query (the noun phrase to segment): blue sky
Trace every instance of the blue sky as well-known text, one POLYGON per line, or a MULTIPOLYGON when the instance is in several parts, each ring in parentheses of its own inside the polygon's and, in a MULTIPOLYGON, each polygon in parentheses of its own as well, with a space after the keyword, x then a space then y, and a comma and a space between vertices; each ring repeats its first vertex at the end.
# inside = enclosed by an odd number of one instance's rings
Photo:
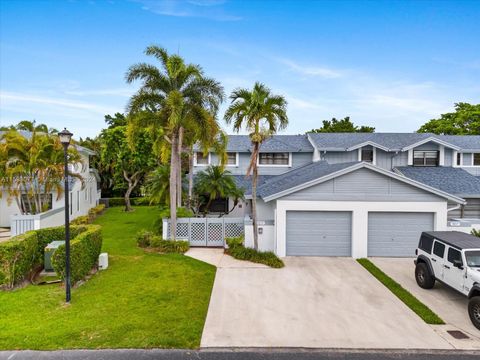
POLYGON ((264 82, 276 93, 283 94, 287 98, 290 124, 286 133, 299 133, 320 126, 323 119, 351 117, 355 123, 375 126, 379 132, 414 131, 425 121, 453 108, 453 103, 463 101, 479 104, 480 96, 480 1, 246 1, 194 0, 186 1, 148 0, 42 1, 0 0, 0 124, 10 124, 26 119, 42 122, 57 128, 66 126, 78 136, 93 136, 104 126, 103 115, 124 111, 129 96, 138 88, 138 84, 127 85, 123 76, 131 64, 142 61, 155 62, 142 54, 145 46, 156 43, 182 55, 188 62, 200 64, 207 75, 220 80, 228 94, 234 87, 251 87, 256 80, 264 82))

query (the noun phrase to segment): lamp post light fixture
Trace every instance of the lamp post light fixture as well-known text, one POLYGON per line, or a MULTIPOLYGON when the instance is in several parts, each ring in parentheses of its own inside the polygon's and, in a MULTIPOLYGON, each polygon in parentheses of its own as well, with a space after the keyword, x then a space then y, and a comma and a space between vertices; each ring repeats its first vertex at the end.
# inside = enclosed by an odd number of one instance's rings
POLYGON ((65 127, 64 130, 58 133, 59 138, 64 148, 64 176, 65 216, 65 243, 66 265, 65 279, 66 295, 66 303, 70 303, 71 297, 70 267, 70 231, 69 208, 69 188, 68 165, 68 148, 70 144, 73 134, 69 132, 65 127))

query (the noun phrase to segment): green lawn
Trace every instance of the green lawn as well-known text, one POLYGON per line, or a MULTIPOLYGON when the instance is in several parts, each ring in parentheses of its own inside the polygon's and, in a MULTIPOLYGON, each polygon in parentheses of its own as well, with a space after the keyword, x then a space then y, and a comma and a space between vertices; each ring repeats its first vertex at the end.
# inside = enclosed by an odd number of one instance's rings
POLYGON ((92 348, 195 348, 199 345, 215 274, 215 267, 178 254, 166 255, 147 253, 136 247, 134 236, 138 229, 151 228, 158 211, 153 207, 137 207, 133 213, 125 213, 119 207, 110 209, 95 222, 103 226, 104 245, 102 250, 109 253, 110 267, 105 271, 99 272, 85 284, 72 290, 72 303, 67 307, 64 303, 64 289, 57 284, 38 286, 31 285, 24 288, 6 292, 0 291, 0 349, 41 349, 92 348))

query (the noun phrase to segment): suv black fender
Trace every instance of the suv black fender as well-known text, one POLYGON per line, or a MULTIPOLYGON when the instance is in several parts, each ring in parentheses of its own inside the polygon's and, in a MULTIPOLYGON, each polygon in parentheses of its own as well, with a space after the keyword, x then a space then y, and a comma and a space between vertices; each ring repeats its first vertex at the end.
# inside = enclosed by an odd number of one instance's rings
POLYGON ((468 297, 470 299, 476 296, 480 296, 480 285, 479 283, 475 283, 472 287, 469 292, 468 297))
POLYGON ((424 263, 426 264, 431 275, 433 276, 435 275, 431 263, 430 259, 426 256, 422 254, 423 255, 419 255, 415 261, 415 265, 419 263, 424 263))

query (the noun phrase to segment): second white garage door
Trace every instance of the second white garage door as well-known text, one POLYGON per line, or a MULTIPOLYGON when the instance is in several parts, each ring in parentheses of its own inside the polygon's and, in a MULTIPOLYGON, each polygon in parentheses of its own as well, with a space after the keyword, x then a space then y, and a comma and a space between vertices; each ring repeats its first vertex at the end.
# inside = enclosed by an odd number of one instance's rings
POLYGON ((351 256, 351 225, 352 219, 351 212, 302 211, 287 211, 286 220, 286 256, 351 256))
POLYGON ((368 222, 368 256, 387 257, 414 257, 421 232, 434 230, 434 213, 424 213, 380 212, 370 212, 368 222))

